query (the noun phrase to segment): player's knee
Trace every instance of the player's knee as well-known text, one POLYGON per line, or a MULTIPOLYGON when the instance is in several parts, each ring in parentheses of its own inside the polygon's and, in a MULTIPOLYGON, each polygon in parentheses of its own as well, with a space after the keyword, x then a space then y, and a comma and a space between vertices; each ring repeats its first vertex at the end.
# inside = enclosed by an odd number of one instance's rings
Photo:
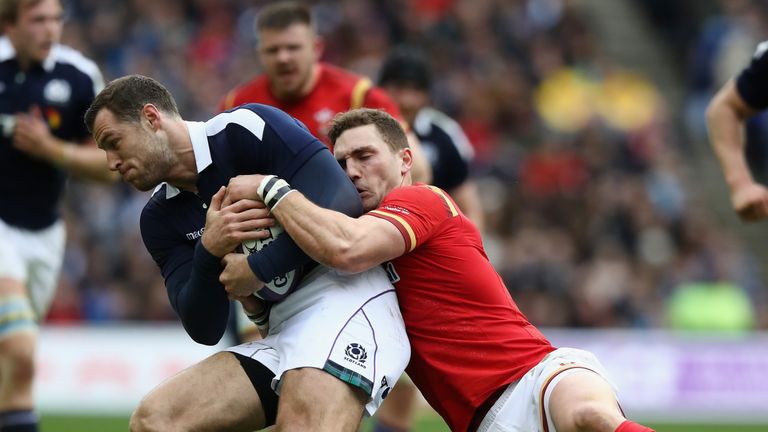
POLYGON ((129 421, 129 428, 131 432, 150 432, 169 431, 173 430, 173 426, 168 418, 161 412, 153 407, 152 405, 142 401, 137 409, 132 414, 129 421))
POLYGON ((34 353, 33 350, 22 347, 9 346, 7 345, 3 347, 3 364, 7 365, 8 378, 13 384, 11 387, 21 386, 32 381, 34 377, 35 371, 34 353))
POLYGON ((618 420, 619 412, 598 401, 582 401, 575 404, 571 411, 571 421, 577 431, 598 431, 607 430, 618 420))

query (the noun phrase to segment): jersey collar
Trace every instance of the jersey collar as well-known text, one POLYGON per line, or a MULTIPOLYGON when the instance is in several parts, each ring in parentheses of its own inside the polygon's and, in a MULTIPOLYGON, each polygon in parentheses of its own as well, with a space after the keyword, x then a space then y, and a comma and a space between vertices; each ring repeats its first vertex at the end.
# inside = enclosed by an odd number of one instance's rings
MULTIPOLYGON (((205 123, 199 122, 186 121, 193 149, 198 174, 213 163, 208 142, 208 138, 205 128, 205 123)), ((180 190, 176 187, 166 182, 166 199, 172 198, 179 194, 180 190)), ((162 185, 162 184, 157 187, 156 192, 162 185)))
MULTIPOLYGON (((5 61, 16 57, 15 49, 7 36, 0 36, 0 61, 5 61)), ((51 49, 51 51, 42 64, 43 69, 47 72, 51 72, 54 68, 56 63, 56 59, 60 49, 60 45, 56 44, 51 49)))

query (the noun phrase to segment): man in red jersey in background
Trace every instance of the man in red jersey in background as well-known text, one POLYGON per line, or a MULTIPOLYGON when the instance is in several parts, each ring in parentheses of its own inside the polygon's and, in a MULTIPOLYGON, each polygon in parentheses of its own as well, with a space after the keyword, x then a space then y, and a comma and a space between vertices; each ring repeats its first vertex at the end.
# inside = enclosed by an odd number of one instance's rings
MULTIPOLYGON (((420 390, 453 431, 558 431, 643 432, 652 430, 626 419, 621 412, 613 386, 605 377, 601 364, 590 352, 569 348, 554 348, 519 310, 483 250, 480 234, 447 194, 436 187, 412 183, 410 173, 412 155, 400 123, 381 110, 359 109, 336 116, 329 132, 336 158, 358 189, 367 214, 357 219, 318 207, 275 176, 240 176, 230 180, 224 205, 246 197, 275 203, 269 209, 300 247, 318 262, 348 272, 357 272, 383 264, 394 284, 413 352, 407 371, 420 390), (278 202, 270 197, 281 196, 278 202)), ((224 286, 232 296, 249 295, 245 276, 239 281, 224 286)), ((241 274, 235 266, 226 265, 222 277, 241 274)))
MULTIPOLYGON (((302 122, 311 133, 330 147, 327 132, 330 121, 337 113, 364 106, 382 109, 399 119, 401 115, 396 103, 380 88, 374 87, 370 79, 319 61, 323 51, 323 42, 317 33, 310 8, 302 3, 288 1, 269 4, 259 11, 256 23, 258 38, 258 56, 264 72, 248 82, 230 91, 223 99, 219 108, 223 111, 247 103, 261 103, 277 107, 302 122)), ((239 312, 236 317, 239 336, 243 341, 258 338, 257 328, 239 312)), ((418 155, 414 178, 428 183, 431 179, 431 169, 426 158, 418 155)), ((420 149, 414 134, 410 143, 420 149)), ((235 303, 235 307, 240 311, 241 303, 235 303)))
MULTIPOLYGON (((382 109, 400 120, 401 115, 397 104, 381 89, 373 85, 370 79, 320 61, 324 47, 323 40, 317 33, 310 8, 304 4, 290 1, 270 4, 259 11, 256 26, 258 37, 258 56, 264 72, 248 82, 230 91, 220 104, 220 110, 226 110, 247 103, 261 103, 277 107, 303 122, 310 132, 331 147, 327 134, 330 121, 338 113, 361 107, 382 109)), ((421 181, 430 180, 431 171, 425 158, 419 158, 414 176, 421 181)))

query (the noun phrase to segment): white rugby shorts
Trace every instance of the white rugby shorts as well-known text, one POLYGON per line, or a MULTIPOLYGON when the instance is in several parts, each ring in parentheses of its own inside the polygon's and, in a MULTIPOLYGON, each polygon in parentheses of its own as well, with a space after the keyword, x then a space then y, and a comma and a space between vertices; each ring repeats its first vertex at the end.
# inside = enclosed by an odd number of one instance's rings
POLYGON ((607 376, 604 367, 591 352, 573 348, 559 348, 545 356, 540 362, 519 380, 510 384, 493 406, 489 410, 478 428, 478 432, 530 432, 557 431, 549 415, 549 402, 552 391, 557 385, 560 380, 572 373, 589 370, 599 375, 616 390, 616 386, 607 376), (547 430, 543 425, 547 421, 547 430))
POLYGON ((347 383, 363 389, 371 397, 365 409, 370 416, 374 413, 404 370, 410 360, 410 347, 394 289, 382 268, 378 267, 356 274, 345 274, 319 265, 302 283, 301 287, 271 309, 269 321, 269 334, 266 338, 232 347, 227 350, 255 359, 276 374, 271 386, 280 394, 280 378, 285 371, 305 367, 321 369, 347 383))
POLYGON ((36 231, 22 229, 11 226, 0 220, 0 273, 0 277, 9 278, 20 281, 26 286, 31 305, 38 320, 42 319, 48 310, 56 289, 63 260, 66 235, 64 221, 58 221, 51 226, 42 230, 36 231))

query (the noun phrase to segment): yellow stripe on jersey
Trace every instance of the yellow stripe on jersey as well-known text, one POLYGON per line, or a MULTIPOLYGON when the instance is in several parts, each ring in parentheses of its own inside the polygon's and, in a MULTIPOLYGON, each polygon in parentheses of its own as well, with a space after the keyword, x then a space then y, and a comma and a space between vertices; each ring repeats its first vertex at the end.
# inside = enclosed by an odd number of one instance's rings
POLYGON ((373 213, 377 214, 394 219, 405 229, 408 234, 410 241, 410 247, 407 252, 411 252, 415 249, 417 242, 414 230, 406 220, 399 216, 395 214, 390 213, 379 210, 373 210, 368 213, 373 213))
POLYGON ((234 101, 237 93, 236 90, 231 90, 227 95, 224 103, 223 110, 227 110, 233 108, 234 101))
POLYGON ((351 94, 350 109, 356 109, 362 107, 367 93, 372 86, 371 80, 367 78, 360 78, 355 85, 351 94))
POLYGON ((427 185, 428 188, 437 194, 440 195, 445 202, 450 212, 453 217, 457 216, 459 214, 455 206, 450 198, 446 196, 445 192, 435 186, 427 185))

